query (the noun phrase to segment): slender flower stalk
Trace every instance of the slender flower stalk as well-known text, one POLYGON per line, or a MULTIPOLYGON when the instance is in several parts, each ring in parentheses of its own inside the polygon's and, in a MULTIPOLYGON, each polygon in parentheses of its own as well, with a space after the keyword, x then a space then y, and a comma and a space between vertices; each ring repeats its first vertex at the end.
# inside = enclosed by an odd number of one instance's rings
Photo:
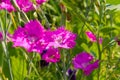
POLYGON ((39 7, 38 9, 40 10, 37 10, 37 11, 40 17, 40 13, 39 13, 40 11, 43 17, 46 21, 46 24, 45 24, 49 30, 50 28, 50 24, 43 10, 39 7))
MULTIPOLYGON (((6 15, 5 13, 5 25, 1 24, 0 24, 3 34, 3 38, 2 45, 5 55, 7 59, 9 69, 10 75, 10 80, 13 80, 13 75, 11 65, 10 57, 7 45, 6 41, 7 43, 7 35, 6 31, 7 27, 6 29, 7 25, 7 11, 5 11, 6 15), (5 29, 3 29, 3 26, 5 26, 5 29)), ((1 22, 1 17, 0 20, 1 22)))
MULTIPOLYGON (((105 0, 101 0, 103 1, 100 1, 100 7, 99 14, 100 12, 99 17, 99 25, 98 23, 99 26, 97 30, 97 44, 98 50, 99 60, 101 60, 102 59, 102 55, 99 43, 100 34, 98 33, 100 33, 100 29, 102 26, 102 19, 104 15, 105 7, 105 3, 104 5, 105 0)), ((100 75, 101 69, 101 62, 99 63, 98 76, 98 80, 100 80, 100 77, 101 73, 100 75)))
POLYGON ((14 17, 12 13, 10 13, 11 18, 13 22, 15 29, 17 29, 17 27, 14 17))
POLYGON ((30 59, 26 52, 22 50, 23 54, 25 58, 29 63, 30 67, 33 68, 33 69, 37 75, 38 76, 40 76, 39 73, 36 68, 33 62, 32 63, 32 59, 31 61, 30 59))
POLYGON ((15 5, 17 9, 21 14, 21 15, 25 15, 24 16, 28 23, 30 21, 25 12, 23 10, 22 12, 19 6, 16 1, 17 0, 13 0, 13 2, 15 5))
MULTIPOLYGON (((99 31, 98 29, 97 38, 97 46, 98 50, 99 60, 101 60, 102 54, 100 49, 99 38, 99 31)), ((99 63, 98 74, 98 80, 100 79, 100 72, 101 66, 101 62, 99 63)))
POLYGON ((67 80, 66 71, 66 54, 63 49, 63 76, 64 80, 67 80))

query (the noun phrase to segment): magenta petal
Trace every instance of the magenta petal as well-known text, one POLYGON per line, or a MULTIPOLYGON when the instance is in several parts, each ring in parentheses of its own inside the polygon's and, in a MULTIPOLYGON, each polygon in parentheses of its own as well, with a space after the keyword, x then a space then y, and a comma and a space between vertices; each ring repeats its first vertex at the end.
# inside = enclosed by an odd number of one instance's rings
POLYGON ((86 34, 88 38, 89 38, 91 42, 96 42, 97 41, 96 37, 92 32, 88 31, 87 30, 86 34))
POLYGON ((99 60, 95 61, 93 64, 89 64, 84 70, 84 73, 86 76, 90 74, 94 69, 98 68, 99 64, 99 60))
POLYGON ((44 29, 42 25, 36 20, 31 20, 31 21, 25 24, 24 28, 19 27, 15 32, 13 35, 12 40, 14 43, 14 47, 19 46, 25 48, 27 51, 32 52, 33 51, 41 53, 44 49, 46 45, 46 43, 45 43, 43 38, 44 34, 44 29))
POLYGON ((0 9, 5 9, 9 12, 11 12, 15 10, 10 1, 11 0, 2 0, 0 4, 0 9))
MULTIPOLYGON (((89 38, 91 42, 97 42, 96 35, 89 31, 87 31, 86 34, 88 38, 89 38)), ((103 39, 101 38, 99 38, 99 44, 102 44, 103 39)))
POLYGON ((44 3, 45 2, 47 1, 45 0, 36 0, 36 3, 40 5, 44 3))
POLYGON ((3 40, 3 36, 1 32, 0 33, 0 41, 3 40))
POLYGON ((77 44, 75 42, 76 38, 76 34, 73 33, 67 30, 66 31, 64 27, 59 27, 58 29, 50 32, 51 31, 47 32, 46 36, 49 36, 49 40, 48 47, 52 47, 57 48, 59 47, 68 49, 72 48, 77 44), (49 33, 51 34, 48 34, 49 33))
POLYGON ((47 50, 47 52, 42 55, 42 59, 48 61, 46 62, 51 62, 55 63, 59 61, 60 59, 60 55, 58 49, 51 48, 47 50))
POLYGON ((76 56, 73 60, 73 64, 76 69, 84 69, 89 63, 89 62, 93 60, 93 56, 92 56, 88 53, 84 52, 80 52, 82 53, 76 55, 76 56))
POLYGON ((29 0, 16 0, 16 2, 20 9, 24 11, 24 12, 28 12, 29 11, 34 10, 33 3, 29 0))
POLYGON ((93 56, 88 53, 84 52, 83 52, 79 54, 78 54, 73 58, 73 62, 74 68, 78 69, 82 69, 83 70, 85 75, 89 75, 94 69, 98 68, 99 64, 99 60, 95 61, 92 65, 91 62, 92 60, 93 62, 93 56))
POLYGON ((32 45, 31 48, 32 51, 37 52, 42 54, 42 52, 46 49, 47 43, 43 42, 45 41, 40 40, 39 41, 32 45))

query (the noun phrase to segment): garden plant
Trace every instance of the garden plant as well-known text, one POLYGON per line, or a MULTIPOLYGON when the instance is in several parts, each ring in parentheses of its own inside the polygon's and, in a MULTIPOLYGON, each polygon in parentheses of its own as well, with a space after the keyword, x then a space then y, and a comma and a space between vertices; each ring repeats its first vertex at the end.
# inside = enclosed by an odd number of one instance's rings
POLYGON ((120 80, 120 0, 0 0, 0 80, 120 80))

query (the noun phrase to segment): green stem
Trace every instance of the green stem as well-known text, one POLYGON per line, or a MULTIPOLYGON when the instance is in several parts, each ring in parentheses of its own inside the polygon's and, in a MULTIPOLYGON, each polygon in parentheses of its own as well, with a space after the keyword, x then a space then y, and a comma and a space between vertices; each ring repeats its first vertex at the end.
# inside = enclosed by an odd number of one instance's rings
MULTIPOLYGON (((27 21, 28 22, 29 22, 29 18, 27 16, 25 12, 21 11, 19 7, 16 2, 16 0, 13 0, 13 4, 14 3, 16 8, 17 8, 21 15, 23 14, 23 15, 27 21)), ((13 20, 14 22, 14 17, 13 20)), ((11 17, 13 17, 12 15, 11 17)))
POLYGON ((81 31, 83 31, 85 24, 87 28, 92 32, 94 32, 89 28, 90 27, 86 25, 86 23, 88 20, 88 15, 91 9, 93 2, 93 0, 91 0, 91 2, 90 7, 87 7, 86 10, 85 19, 83 24, 81 28, 80 35, 84 32, 81 31))
POLYGON ((17 27, 14 17, 12 13, 10 13, 11 18, 14 25, 15 29, 17 29, 17 27))
POLYGON ((34 70, 38 77, 39 76, 40 76, 34 64, 33 63, 32 61, 31 63, 30 63, 34 70))
POLYGON ((108 47, 113 43, 116 41, 114 40, 113 40, 107 44, 105 45, 107 46, 103 47, 101 53, 108 47))
MULTIPOLYGON (((99 37, 99 31, 102 26, 102 20, 103 16, 104 12, 103 14, 104 8, 106 6, 103 5, 104 1, 105 0, 101 0, 100 3, 100 7, 99 14, 100 12, 99 17, 99 25, 97 33, 97 44, 98 50, 99 60, 103 59, 102 58, 102 52, 100 50, 99 37)), ((98 74, 98 80, 100 80, 100 77, 101 73, 100 75, 101 66, 101 62, 99 63, 98 74)))
POLYGON ((58 65, 58 63, 56 63, 57 72, 59 73, 62 79, 63 80, 62 73, 58 65))
MULTIPOLYGON (((99 60, 101 60, 102 56, 101 50, 100 50, 99 37, 99 31, 98 29, 97 36, 97 44, 98 52, 99 60)), ((101 62, 99 63, 98 74, 98 80, 100 79, 100 72, 101 66, 101 62)))
POLYGON ((32 61, 35 56, 35 53, 33 53, 32 56, 32 58, 30 58, 29 65, 30 66, 28 70, 28 74, 29 76, 32 70, 32 66, 30 65, 32 65, 32 61))
POLYGON ((63 76, 64 80, 67 80, 66 73, 66 63, 65 65, 66 59, 66 54, 63 49, 63 76))
POLYGON ((2 80, 8 80, 8 77, 7 79, 3 73, 0 73, 0 78, 1 76, 2 80))
POLYGON ((81 79, 79 80, 86 80, 86 78, 84 74, 83 75, 83 71, 82 70, 81 79))
POLYGON ((12 71, 10 58, 9 54, 6 43, 4 42, 6 41, 2 42, 2 47, 3 45, 4 52, 6 56, 8 63, 10 75, 10 80, 14 80, 13 79, 12 71))
POLYGON ((29 56, 27 54, 27 52, 26 54, 23 50, 21 51, 25 54, 23 54, 27 62, 28 61, 30 65, 30 68, 31 66, 37 75, 38 76, 40 76, 35 66, 32 61, 33 60, 30 60, 29 56))
MULTIPOLYGON (((3 34, 3 38, 2 45, 4 52, 4 53, 7 59, 9 69, 10 75, 10 80, 13 80, 13 77, 11 65, 10 56, 8 50, 7 45, 6 41, 7 43, 6 39, 7 41, 6 37, 7 33, 6 35, 7 27, 7 11, 5 11, 5 23, 4 24, 6 25, 1 24, 0 23, 3 34), (4 27, 5 27, 5 28, 4 29, 4 27)), ((0 20, 2 23, 1 17, 0 20)))
MULTIPOLYGON (((4 54, 3 50, 1 50, 0 57, 0 74, 2 72, 3 62, 4 58, 4 54)), ((0 48, 2 46, 0 41, 0 48)))
MULTIPOLYGON (((47 18, 45 15, 44 11, 39 7, 39 10, 38 10, 35 8, 36 9, 36 11, 40 17, 41 16, 40 13, 41 12, 42 15, 46 22, 45 25, 47 26, 48 29, 50 28, 50 24, 47 18)), ((35 6, 34 6, 35 7, 35 6)))

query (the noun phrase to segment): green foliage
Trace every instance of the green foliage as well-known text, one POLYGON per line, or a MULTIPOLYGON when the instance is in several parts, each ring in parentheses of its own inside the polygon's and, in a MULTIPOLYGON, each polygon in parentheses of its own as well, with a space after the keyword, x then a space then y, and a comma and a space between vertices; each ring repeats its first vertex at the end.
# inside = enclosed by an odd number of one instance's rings
POLYGON ((2 49, 2 44, 0 44, 0 52, 1 50, 0 57, 0 67, 1 69, 3 65, 3 61, 4 53, 2 49))
POLYGON ((119 4, 120 4, 120 1, 118 0, 106 0, 107 3, 112 4, 116 4, 114 5, 119 4))
POLYGON ((25 60, 23 56, 15 57, 14 55, 12 58, 11 56, 11 60, 12 64, 11 62, 12 67, 14 80, 24 80, 27 74, 27 66, 25 65, 27 65, 25 60))
POLYGON ((76 75, 77 80, 84 80, 82 79, 89 80, 116 80, 120 79, 120 64, 119 66, 120 58, 120 47, 117 42, 116 38, 119 39, 120 35, 120 1, 118 0, 47 0, 49 1, 39 7, 42 10, 37 10, 26 13, 17 11, 16 12, 12 12, 11 14, 6 11, 2 10, 2 12, 0 9, 0 31, 2 31, 3 32, 4 40, 0 42, 0 70, 2 67, 2 72, 0 72, 0 78, 4 79, 4 77, 9 79, 10 80, 12 79, 11 76, 12 73, 13 79, 14 80, 63 80, 63 76, 65 75, 67 80, 69 79, 65 73, 66 73, 69 68, 74 69, 72 63, 72 58, 77 54, 83 51, 89 52, 90 53, 94 56, 95 60, 99 59, 100 61, 100 65, 99 69, 94 70, 89 76, 84 76, 82 70, 77 70, 76 75), (54 30, 55 29, 60 26, 65 26, 66 29, 77 34, 76 45, 73 49, 69 50, 61 50, 60 48, 61 58, 60 62, 56 63, 50 63, 49 66, 43 67, 41 67, 40 59, 41 60, 40 54, 36 53, 29 53, 24 49, 20 47, 14 48, 12 42, 7 42, 7 40, 5 36, 7 31, 8 32, 12 34, 18 26, 23 26, 30 19, 38 19, 47 30, 49 27, 54 30), (89 38, 87 37, 85 33, 86 31, 90 31, 94 33, 95 34, 98 41, 94 42, 91 42, 89 38), (99 44, 99 38, 103 38, 103 40, 102 44, 99 44))

